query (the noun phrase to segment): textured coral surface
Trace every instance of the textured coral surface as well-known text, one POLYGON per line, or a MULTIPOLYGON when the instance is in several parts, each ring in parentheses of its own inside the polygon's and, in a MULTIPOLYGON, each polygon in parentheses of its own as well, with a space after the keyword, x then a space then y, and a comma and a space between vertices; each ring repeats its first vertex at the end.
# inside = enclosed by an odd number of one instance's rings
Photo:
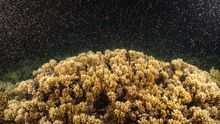
POLYGON ((94 52, 83 53, 77 56, 68 58, 59 62, 53 60, 45 64, 34 73, 34 78, 32 79, 20 82, 15 89, 16 97, 8 101, 8 105, 4 112, 4 118, 5 122, 27 123, 53 124, 63 124, 70 123, 81 124, 85 123, 90 124, 102 124, 106 123, 111 124, 135 123, 144 124, 161 124, 165 123, 176 124, 200 123, 207 124, 214 124, 220 123, 220 90, 212 79, 209 73, 201 70, 194 66, 188 64, 179 59, 168 62, 159 61, 150 56, 144 55, 143 53, 134 51, 127 51, 123 49, 117 49, 113 51, 107 50, 103 53, 99 52, 93 53, 94 52))

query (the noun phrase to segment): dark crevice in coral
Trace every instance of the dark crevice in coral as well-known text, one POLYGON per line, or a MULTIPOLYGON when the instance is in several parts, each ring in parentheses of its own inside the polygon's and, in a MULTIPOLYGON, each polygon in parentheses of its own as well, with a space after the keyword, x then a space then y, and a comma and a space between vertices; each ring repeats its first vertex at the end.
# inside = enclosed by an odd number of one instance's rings
POLYGON ((76 75, 79 75, 79 81, 81 76, 80 74, 80 70, 78 66, 76 70, 76 75))
POLYGON ((74 92, 72 91, 70 91, 70 95, 72 99, 72 104, 76 104, 76 96, 74 92))
POLYGON ((43 102, 47 102, 49 98, 49 94, 45 94, 43 95, 42 96, 42 100, 43 102))
POLYGON ((34 80, 33 87, 33 89, 38 89, 39 87, 39 86, 38 82, 34 80))
POLYGON ((133 111, 137 111, 138 109, 138 107, 136 106, 132 106, 131 109, 133 111))
POLYGON ((194 106, 195 106, 196 101, 193 99, 191 102, 186 104, 186 105, 188 109, 194 106))
POLYGON ((111 66, 109 63, 106 63, 106 65, 109 71, 110 70, 113 74, 111 66))
POLYGON ((1 120, 0 118, 0 124, 17 124, 13 121, 9 121, 1 120))
POLYGON ((165 66, 163 69, 169 76, 170 79, 173 75, 175 71, 175 69, 174 65, 167 65, 169 66, 165 66))
POLYGON ((90 61, 88 65, 87 63, 85 66, 85 70, 87 73, 89 66, 90 65, 91 65, 90 61))
POLYGON ((107 112, 106 111, 105 109, 100 109, 96 112, 98 116, 99 115, 103 115, 107 112))
POLYGON ((135 76, 137 73, 137 71, 134 65, 131 65, 132 70, 135 76))
POLYGON ((75 99, 74 100, 75 104, 80 104, 78 103, 86 101, 86 93, 83 89, 83 97, 82 97, 75 99))
MULTIPOLYGON (((59 80, 58 84, 58 88, 60 93, 62 93, 63 89, 65 88, 59 80)), ((56 90, 54 89, 54 87, 52 91, 56 90)))
POLYGON ((118 84, 122 84, 122 80, 121 82, 120 78, 117 82, 118 84))
POLYGON ((155 83, 158 85, 163 84, 164 80, 165 79, 161 76, 159 76, 159 78, 155 80, 155 83))
POLYGON ((70 95, 74 100, 75 98, 75 93, 72 91, 70 91, 70 95))
POLYGON ((174 66, 172 63, 170 67, 172 72, 174 73, 176 70, 175 65, 174 66))
POLYGON ((127 116, 124 123, 127 124, 138 124, 137 121, 132 120, 131 117, 127 116))
POLYGON ((168 87, 168 83, 164 83, 166 84, 162 85, 162 88, 165 89, 168 87))
POLYGON ((76 79, 71 81, 72 84, 75 84, 80 81, 79 80, 78 78, 76 79))
POLYGON ((164 120, 163 124, 169 124, 168 121, 170 119, 164 119, 164 120))
POLYGON ((103 92, 102 91, 98 97, 98 99, 94 102, 94 106, 96 110, 97 114, 104 114, 105 113, 105 109, 109 104, 110 102, 107 95, 103 92))
POLYGON ((65 113, 64 120, 64 124, 67 124, 69 122, 69 118, 68 113, 65 113))
POLYGON ((126 91, 127 93, 126 89, 123 89, 122 92, 121 96, 118 97, 117 101, 125 102, 126 100, 125 101, 126 91))
POLYGON ((54 103, 55 106, 58 107, 61 105, 61 101, 59 100, 55 100, 54 103))
POLYGON ((28 94, 24 97, 28 100, 31 100, 33 96, 32 94, 28 94))
POLYGON ((184 75, 180 76, 180 81, 182 82, 186 80, 187 75, 184 75))
POLYGON ((126 56, 127 60, 129 63, 130 66, 131 59, 128 52, 126 52, 126 56))

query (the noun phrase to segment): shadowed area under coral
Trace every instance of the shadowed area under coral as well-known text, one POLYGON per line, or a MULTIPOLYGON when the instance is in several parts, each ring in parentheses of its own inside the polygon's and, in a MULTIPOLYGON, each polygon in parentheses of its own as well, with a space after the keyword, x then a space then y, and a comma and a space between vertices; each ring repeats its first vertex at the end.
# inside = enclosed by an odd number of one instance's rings
POLYGON ((168 123, 172 124, 181 123, 209 123, 216 124, 220 123, 220 90, 212 76, 207 72, 203 71, 192 65, 185 63, 180 59, 176 59, 169 62, 160 61, 151 56, 146 55, 141 52, 131 50, 117 49, 113 51, 107 50, 104 52, 95 52, 82 53, 77 56, 67 58, 59 62, 53 59, 34 72, 34 78, 18 83, 13 92, 14 97, 10 97, 8 101, 1 93, 0 99, 4 99, 6 102, 0 104, 6 106, 2 109, 0 108, 1 116, 0 121, 20 123, 61 124, 71 123, 80 124, 84 123, 91 124, 117 123, 121 124, 128 123, 144 123, 148 124, 153 123, 157 124, 162 123, 168 123))

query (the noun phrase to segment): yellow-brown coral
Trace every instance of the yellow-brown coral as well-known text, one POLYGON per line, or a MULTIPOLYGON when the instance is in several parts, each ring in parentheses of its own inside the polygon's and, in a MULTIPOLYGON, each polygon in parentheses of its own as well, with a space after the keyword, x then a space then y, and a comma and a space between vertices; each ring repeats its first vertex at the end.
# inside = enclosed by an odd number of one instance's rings
POLYGON ((8 99, 6 94, 4 92, 0 92, 0 123, 4 116, 4 113, 3 112, 7 105, 7 99, 8 99))
POLYGON ((113 51, 107 50, 103 53, 99 52, 95 53, 91 52, 79 54, 79 56, 71 57, 59 62, 52 60, 44 65, 36 71, 34 79, 21 82, 15 90, 16 97, 8 102, 8 107, 4 110, 5 121, 14 121, 17 123, 38 123, 45 124, 86 123, 90 124, 119 123, 138 123, 143 124, 159 123, 157 124, 166 123, 174 124, 179 123, 220 123, 220 90, 212 79, 209 73, 200 70, 194 66, 188 64, 179 59, 171 61, 171 63, 159 61, 150 56, 147 56, 140 52, 132 51, 127 51, 123 49, 117 49, 113 51))
POLYGON ((10 98, 13 92, 13 88, 16 86, 14 85, 9 82, 1 82, 0 80, 0 122, 1 124, 4 118, 4 110, 7 106, 8 99, 10 98))
POLYGON ((219 70, 212 67, 210 70, 210 74, 211 74, 213 80, 215 80, 215 81, 220 88, 220 71, 219 70))

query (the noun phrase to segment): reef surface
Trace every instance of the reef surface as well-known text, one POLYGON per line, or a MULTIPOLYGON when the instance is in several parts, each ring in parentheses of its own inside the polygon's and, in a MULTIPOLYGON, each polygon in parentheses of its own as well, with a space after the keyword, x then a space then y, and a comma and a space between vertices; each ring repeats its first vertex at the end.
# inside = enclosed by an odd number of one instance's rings
POLYGON ((91 52, 79 54, 78 56, 70 57, 59 62, 53 59, 34 72, 34 78, 18 83, 13 92, 13 97, 8 98, 3 92, 0 95, 1 104, 0 111, 0 121, 6 122, 25 123, 56 124, 64 124, 68 123, 81 124, 85 123, 90 124, 102 124, 106 123, 111 124, 137 123, 142 124, 164 124, 162 123, 176 124, 201 123, 220 124, 220 90, 216 83, 208 72, 203 71, 192 65, 186 63, 180 59, 176 59, 169 62, 160 61, 151 56, 145 55, 144 53, 131 50, 117 49, 113 51, 107 50, 104 52, 91 52))

